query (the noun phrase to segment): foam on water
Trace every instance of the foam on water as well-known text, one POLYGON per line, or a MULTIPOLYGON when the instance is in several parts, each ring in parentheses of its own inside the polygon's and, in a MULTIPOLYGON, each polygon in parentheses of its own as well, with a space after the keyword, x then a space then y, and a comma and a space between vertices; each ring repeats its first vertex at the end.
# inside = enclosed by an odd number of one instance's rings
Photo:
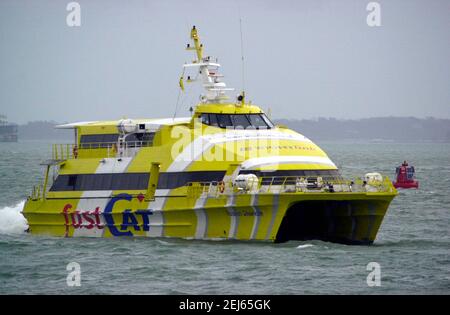
POLYGON ((21 212, 23 208, 25 201, 23 201, 12 207, 5 207, 0 209, 0 234, 16 234, 23 233, 28 227, 27 221, 21 212))
POLYGON ((314 246, 313 244, 303 244, 305 245, 301 245, 297 246, 297 249, 302 249, 314 246))

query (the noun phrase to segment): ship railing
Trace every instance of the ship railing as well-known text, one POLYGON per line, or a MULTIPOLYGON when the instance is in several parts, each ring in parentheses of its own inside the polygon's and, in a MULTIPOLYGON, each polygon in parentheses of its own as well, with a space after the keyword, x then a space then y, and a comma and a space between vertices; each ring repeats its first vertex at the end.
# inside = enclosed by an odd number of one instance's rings
POLYGON ((235 184, 231 181, 221 182, 214 181, 210 182, 192 182, 187 184, 188 188, 188 194, 193 195, 197 195, 218 196, 222 194, 229 195, 229 194, 262 193, 296 193, 300 192, 309 193, 349 193, 354 192, 358 193, 375 192, 393 192, 394 189, 390 180, 386 177, 381 181, 374 181, 368 182, 361 179, 350 180, 334 177, 324 177, 312 176, 308 177, 290 176, 269 176, 267 177, 259 177, 258 180, 251 183, 246 187, 242 188, 235 184))
POLYGON ((31 199, 34 200, 39 200, 43 198, 44 194, 44 189, 42 184, 38 185, 33 186, 30 196, 31 199))
MULTIPOLYGON (((80 144, 79 149, 86 149, 90 150, 95 149, 111 149, 116 148, 118 147, 118 143, 119 142, 116 141, 112 142, 102 142, 82 143, 80 144)), ((152 145, 153 141, 147 140, 137 140, 133 141, 126 141, 123 143, 123 147, 128 148, 134 148, 147 147, 152 145)))
MULTIPOLYGON (((257 188, 259 193, 267 192, 270 193, 306 192, 338 193, 341 192, 345 193, 354 192, 386 192, 391 190, 392 184, 386 176, 383 181, 372 181, 368 182, 362 179, 347 180, 339 177, 328 177, 313 176, 305 177, 291 176, 281 177, 275 176, 273 177, 265 177, 259 178, 257 188)), ((252 191, 252 186, 248 190, 252 191)))
POLYGON ((82 143, 78 146, 75 144, 52 144, 52 160, 64 160, 76 158, 93 158, 98 157, 102 158, 121 157, 131 157, 135 156, 141 147, 147 147, 152 145, 152 141, 126 141, 119 147, 117 142, 106 142, 86 143, 82 143))
POLYGON ((73 154, 75 145, 73 144, 52 144, 52 159, 55 160, 65 160, 73 158, 73 154))

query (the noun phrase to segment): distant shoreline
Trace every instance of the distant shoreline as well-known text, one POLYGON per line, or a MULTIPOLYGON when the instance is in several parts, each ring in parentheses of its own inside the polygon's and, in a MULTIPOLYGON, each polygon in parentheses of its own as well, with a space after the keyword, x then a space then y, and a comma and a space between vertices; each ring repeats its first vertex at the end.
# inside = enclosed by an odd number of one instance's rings
MULTIPOLYGON (((306 119, 301 120, 293 119, 274 119, 274 123, 280 125, 284 125, 298 132, 315 141, 365 142, 376 143, 396 143, 400 142, 413 143, 446 143, 450 142, 450 119, 426 118, 402 117, 378 117, 374 118, 369 118, 353 120, 347 120, 330 118, 306 119)), ((18 126, 18 130, 19 140, 73 140, 73 130, 67 130, 55 129, 54 127, 60 123, 52 121, 33 121, 18 126)))
POLYGON ((315 141, 343 140, 358 141, 356 140, 379 142, 434 142, 445 143, 450 142, 450 119, 426 118, 402 117, 378 117, 353 120, 348 120, 329 118, 321 118, 313 120, 277 119, 275 123, 284 125, 299 132, 315 141))

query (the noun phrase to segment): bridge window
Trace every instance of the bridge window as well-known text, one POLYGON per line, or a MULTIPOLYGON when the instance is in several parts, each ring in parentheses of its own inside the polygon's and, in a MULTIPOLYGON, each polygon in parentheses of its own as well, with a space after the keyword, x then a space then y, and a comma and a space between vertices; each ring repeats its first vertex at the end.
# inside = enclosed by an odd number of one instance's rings
POLYGON ((210 114, 209 117, 210 121, 210 125, 212 126, 216 126, 217 127, 218 125, 217 116, 213 114, 210 114))
POLYGON ((262 115, 248 115, 248 117, 250 120, 252 126, 258 127, 262 127, 264 128, 268 126, 268 125, 261 116, 262 115))
POLYGON ((269 129, 274 127, 273 123, 269 120, 265 114, 223 114, 203 113, 201 116, 202 123, 207 125, 214 126, 222 128, 240 128, 245 129, 249 128, 260 129, 269 129))
POLYGON ((246 128, 252 125, 248 118, 247 115, 230 115, 233 123, 233 126, 238 127, 246 128))
MULTIPOLYGON (((223 114, 217 114, 217 119, 219 127, 222 128, 232 127, 231 115, 223 114)), ((210 114, 213 115, 215 114, 210 114)))
POLYGON ((266 115, 262 114, 261 116, 262 118, 265 122, 269 128, 273 128, 274 126, 274 125, 266 115))

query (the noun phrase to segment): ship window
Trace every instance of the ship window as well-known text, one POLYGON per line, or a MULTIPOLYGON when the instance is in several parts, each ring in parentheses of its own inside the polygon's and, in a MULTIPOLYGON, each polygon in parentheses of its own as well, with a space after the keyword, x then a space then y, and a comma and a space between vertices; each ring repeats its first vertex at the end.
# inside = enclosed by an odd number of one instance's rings
MULTIPOLYGON (((112 146, 115 143, 117 143, 119 135, 117 134, 95 134, 93 135, 81 135, 80 142, 80 148, 85 149, 107 148, 112 146)), ((152 146, 155 133, 135 133, 133 134, 129 134, 125 139, 125 140, 129 147, 140 146, 152 146)))
POLYGON ((113 142, 117 142, 119 134, 95 134, 93 135, 81 135, 80 142, 80 148, 84 149, 105 148, 112 145, 113 142))
POLYGON ((187 183, 194 182, 206 182, 221 181, 225 175, 225 171, 199 171, 197 172, 175 172, 161 173, 159 179, 158 184, 158 188, 171 189, 177 187, 185 186, 187 183))
POLYGON ((250 126, 251 126, 251 124, 247 117, 247 115, 230 115, 233 123, 234 128, 239 127, 244 128, 244 129, 250 126))
POLYGON ((100 174, 103 176, 98 176, 98 182, 95 183, 94 187, 107 187, 111 186, 112 179, 112 175, 114 174, 100 174))
POLYGON ((210 125, 210 123, 209 114, 205 114, 205 113, 201 115, 201 120, 203 124, 210 125))
POLYGON ((104 134, 103 137, 100 142, 108 143, 115 142, 116 142, 118 138, 118 134, 104 134))
POLYGON ((263 114, 209 114, 203 113, 200 117, 202 123, 208 125, 213 126, 217 126, 221 128, 230 128, 228 127, 248 129, 253 127, 255 129, 260 129, 273 128, 274 126, 272 122, 263 114))
POLYGON ((218 126, 218 123, 216 114, 209 114, 210 124, 212 126, 218 126))
POLYGON ((262 114, 261 116, 264 120, 268 126, 269 128, 273 128, 274 126, 274 125, 270 120, 265 114, 262 114))
MULTIPOLYGON (((79 191, 102 190, 146 190, 148 185, 149 177, 149 173, 107 173, 103 174, 87 174, 65 175, 59 175, 54 182, 49 191, 79 191)), ((172 172, 160 173, 158 183, 158 189, 172 189, 178 187, 184 186, 190 182, 204 182, 219 181, 223 179, 226 171, 195 171, 193 172, 172 172)))
POLYGON ((225 174, 225 171, 194 171, 192 172, 172 172, 160 173, 158 184, 158 188, 163 189, 172 189, 178 187, 184 186, 190 182, 205 182, 218 181, 222 180, 225 174))
POLYGON ((74 190, 77 180, 77 176, 75 175, 71 176, 68 177, 68 181, 67 185, 71 187, 73 187, 74 190))
POLYGON ((129 134, 125 139, 125 140, 129 147, 151 146, 153 143, 153 141, 155 133, 135 133, 133 134, 129 134))
POLYGON ((261 116, 262 115, 254 114, 250 114, 246 116, 250 119, 251 125, 256 127, 257 128, 267 128, 268 126, 261 116))
POLYGON ((92 189, 94 183, 93 183, 90 175, 85 175, 83 176, 77 176, 76 184, 75 185, 73 189, 77 191, 81 190, 84 188, 88 189, 92 189))
POLYGON ((231 115, 225 114, 217 114, 217 119, 219 127, 222 128, 232 127, 232 122, 230 116, 231 115))

